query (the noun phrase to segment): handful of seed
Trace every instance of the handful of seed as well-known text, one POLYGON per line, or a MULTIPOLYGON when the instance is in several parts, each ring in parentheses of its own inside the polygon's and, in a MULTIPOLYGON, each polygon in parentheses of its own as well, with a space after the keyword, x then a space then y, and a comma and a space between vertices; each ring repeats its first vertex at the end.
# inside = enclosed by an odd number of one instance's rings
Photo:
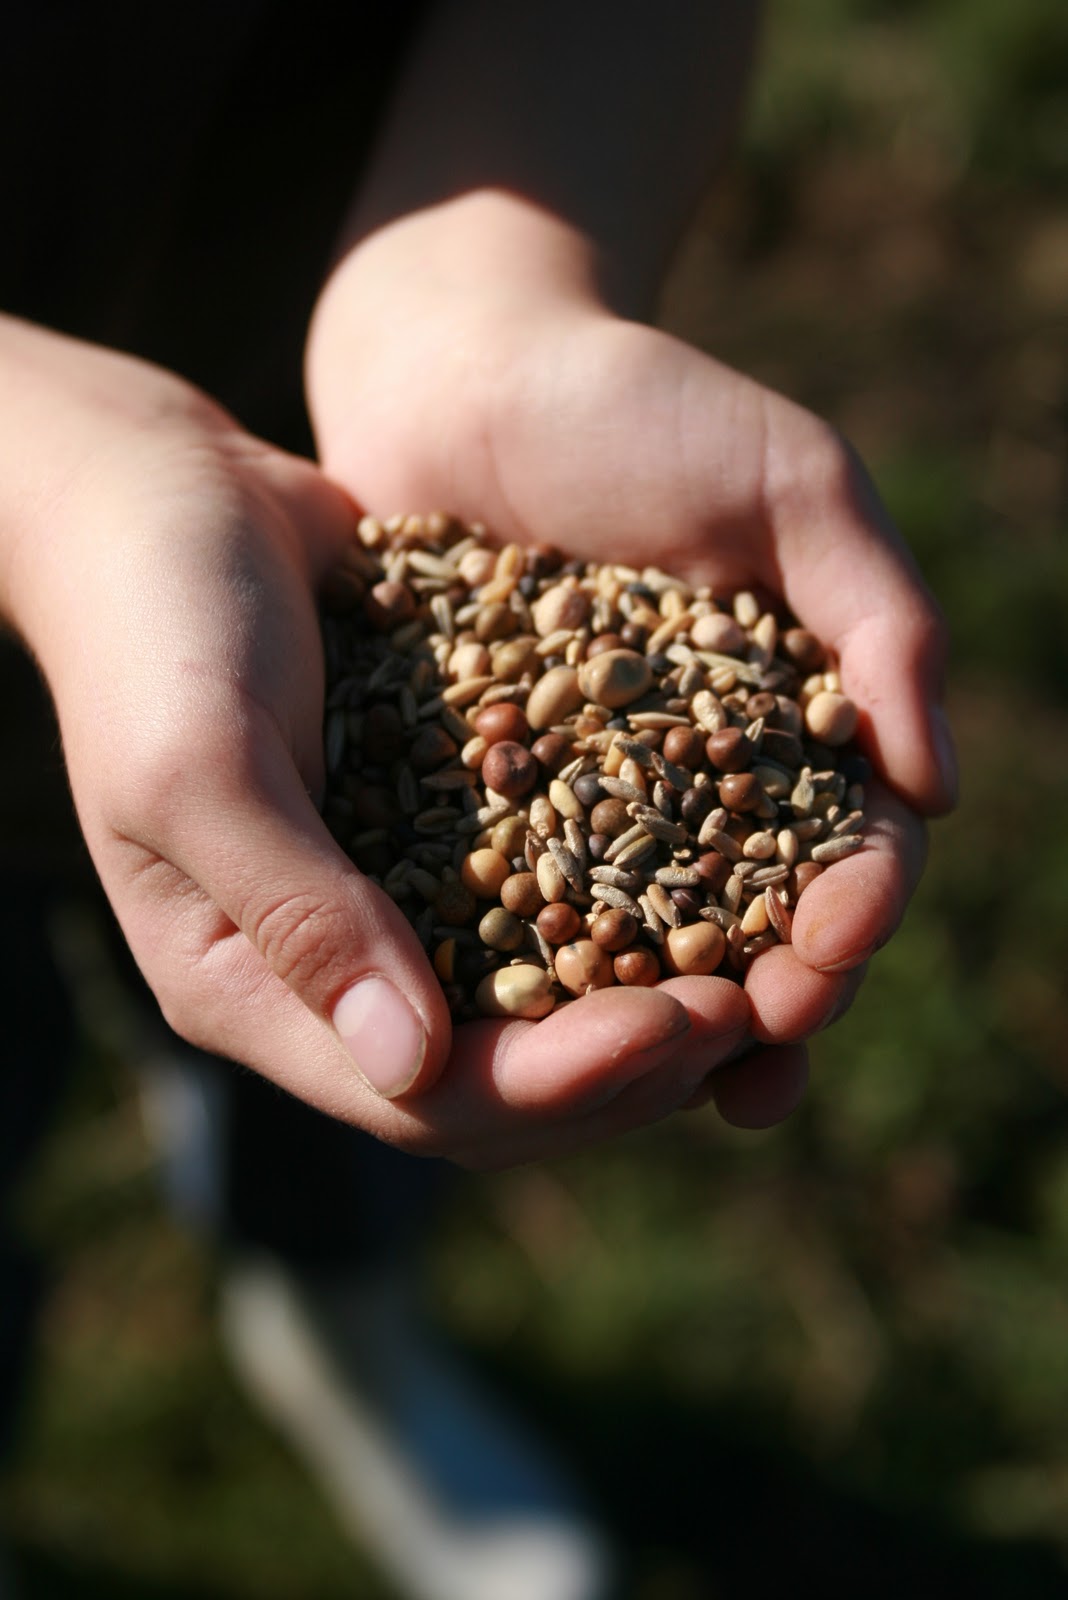
POLYGON ((669 975, 718 973, 739 978, 761 950, 790 939, 794 908, 807 885, 831 863, 860 848, 867 762, 848 748, 858 716, 822 643, 806 629, 783 624, 747 591, 724 602, 656 569, 568 560, 557 549, 493 544, 483 528, 435 515, 361 520, 357 538, 324 593, 323 630, 327 672, 325 821, 346 852, 404 910, 427 951, 457 1020, 488 1014, 540 1018, 564 1001, 613 984, 652 985, 669 975))

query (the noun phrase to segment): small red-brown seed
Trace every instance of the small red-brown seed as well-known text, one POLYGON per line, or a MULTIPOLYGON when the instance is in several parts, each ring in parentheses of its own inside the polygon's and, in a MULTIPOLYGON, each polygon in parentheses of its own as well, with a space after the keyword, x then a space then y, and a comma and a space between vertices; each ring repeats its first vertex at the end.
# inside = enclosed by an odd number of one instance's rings
POLYGON ((364 610, 370 624, 376 631, 387 632, 411 620, 416 610, 415 598, 410 588, 403 581, 383 580, 371 588, 364 600, 364 610))
POLYGON ((482 764, 481 773, 485 784, 507 799, 516 799, 529 792, 535 785, 538 775, 538 763, 531 751, 524 745, 512 740, 503 740, 490 745, 482 764))
POLYGON ((653 951, 646 947, 637 946, 621 952, 614 957, 613 968, 615 979, 620 985, 651 987, 658 983, 662 975, 659 960, 653 951))
POLYGON ((796 900, 810 883, 823 872, 824 868, 817 862, 805 861, 797 864, 792 873, 789 881, 792 897, 796 900))
POLYGON ((524 743, 529 736, 529 725, 523 709, 514 703, 502 701, 488 706, 478 712, 474 720, 474 730, 491 745, 504 741, 524 743))
POLYGON ((528 919, 535 917, 546 904, 535 873, 528 871, 511 874, 503 883, 498 894, 503 906, 517 915, 528 919))
POLYGON ((573 941, 558 948, 554 963, 558 980, 571 994, 578 996, 584 995, 590 987, 597 989, 611 985, 614 980, 611 955, 590 939, 573 941))
POLYGON ((593 831, 615 837, 631 826, 633 820, 629 815, 626 808, 626 801, 613 797, 596 802, 590 815, 590 823, 593 831))
POLYGON ((785 653, 801 671, 807 674, 817 671, 823 666, 826 658, 825 648, 816 635, 804 628, 790 628, 781 637, 781 643, 785 653))
POLYGON ((622 638, 618 633, 607 632, 593 637, 586 647, 586 658, 588 659, 609 650, 614 650, 626 647, 622 638))
POLYGON ((758 779, 751 772, 739 772, 729 774, 720 781, 719 792, 721 803, 731 811, 743 813, 754 811, 760 804, 763 798, 763 789, 758 779))
POLYGON ((460 870, 462 883, 478 898, 495 898, 499 896, 502 886, 511 874, 511 864, 501 853, 491 848, 487 847, 473 851, 465 857, 460 870))
POLYGON ((666 963, 674 973, 681 975, 707 975, 713 973, 719 965, 725 951, 725 939, 722 931, 713 923, 700 922, 669 930, 665 936, 663 950, 666 963))
POLYGON ((676 726, 668 729, 664 736, 662 748, 663 755, 667 761, 685 768, 694 769, 700 764, 705 753, 705 739, 697 729, 676 726))
POLYGON ((572 759, 573 751, 572 741, 561 734, 547 733, 538 738, 531 748, 531 753, 550 776, 554 776, 572 759))
POLYGON ((543 938, 551 945, 560 945, 574 939, 582 924, 582 919, 577 909, 569 903, 562 901, 545 905, 537 916, 536 925, 543 938))
POLYGON ((726 857, 715 851, 710 851, 698 857, 694 864, 706 888, 713 893, 719 893, 732 875, 733 865, 726 857))
POLYGON ((611 951, 619 951, 632 943, 638 933, 638 923, 632 914, 620 908, 610 908, 601 912, 592 924, 590 935, 593 941, 602 948, 611 951))
POLYGON ((753 746, 742 729, 730 726, 708 736, 705 743, 705 749, 709 762, 719 771, 727 774, 741 772, 748 768, 754 756, 753 746))

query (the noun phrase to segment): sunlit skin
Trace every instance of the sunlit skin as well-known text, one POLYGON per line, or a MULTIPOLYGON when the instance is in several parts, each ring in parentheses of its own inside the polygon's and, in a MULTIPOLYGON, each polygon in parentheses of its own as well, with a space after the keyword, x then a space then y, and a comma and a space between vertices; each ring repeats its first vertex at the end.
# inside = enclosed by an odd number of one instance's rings
POLYGON ((134 953, 173 1027, 199 1046, 248 1065, 319 1108, 406 1149, 490 1167, 576 1150, 711 1098, 728 1121, 762 1127, 786 1116, 804 1092, 807 1040, 849 1005, 868 957, 896 928, 923 865, 923 816, 946 810, 954 798, 948 735, 937 708, 944 643, 939 615, 863 472, 845 445, 819 419, 648 325, 650 293, 732 113, 749 51, 751 5, 686 5, 669 31, 642 6, 502 8, 467 0, 440 8, 405 80, 309 335, 306 379, 322 470, 265 445, 186 383, 146 365, 0 318, 0 611, 34 650, 55 698, 75 802, 93 859, 134 953), (440 508, 487 523, 501 539, 552 543, 578 556, 657 565, 722 592, 756 586, 835 648, 875 771, 864 850, 826 870, 797 909, 793 944, 760 957, 742 987, 722 977, 673 979, 657 988, 599 991, 535 1023, 483 1021, 453 1031, 438 983, 404 916, 342 854, 321 823, 323 674, 315 595, 361 512, 440 508), (336 1005, 360 977, 386 976, 414 1006, 427 1045, 408 1091, 388 1100, 365 1083, 332 1025, 336 1005), (504 47, 513 67, 506 96, 498 80, 504 47))

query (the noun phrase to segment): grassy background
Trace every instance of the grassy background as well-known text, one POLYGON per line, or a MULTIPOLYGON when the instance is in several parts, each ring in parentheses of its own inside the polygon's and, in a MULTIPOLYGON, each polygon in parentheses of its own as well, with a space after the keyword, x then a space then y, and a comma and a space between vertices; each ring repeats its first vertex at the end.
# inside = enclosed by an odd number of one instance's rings
MULTIPOLYGON (((583 1159, 464 1183, 434 1246, 437 1303, 451 1330, 553 1428, 583 1469, 626 1547, 631 1600, 752 1600, 802 1576, 832 1595, 934 1595, 965 1582, 976 1596, 1046 1597, 1068 1585, 1068 817, 1068 571, 1064 429, 1068 407, 1068 102, 1059 71, 1068 51, 1068 11, 1059 0, 778 0, 740 158, 709 200, 668 286, 663 317, 672 328, 832 418, 857 444, 949 614, 955 638, 952 709, 964 760, 961 812, 934 830, 930 868, 901 935, 878 959, 853 1014, 816 1045, 811 1096, 786 1127, 764 1136, 734 1134, 708 1114, 680 1120, 583 1159)), ((2 1501, 33 1595, 196 1600, 386 1597, 370 1566, 343 1541, 314 1491, 234 1388, 219 1350, 212 1312, 212 1261, 164 1217, 127 1061, 93 1048, 26 1204, 56 1264, 24 1454, 2 1501)))

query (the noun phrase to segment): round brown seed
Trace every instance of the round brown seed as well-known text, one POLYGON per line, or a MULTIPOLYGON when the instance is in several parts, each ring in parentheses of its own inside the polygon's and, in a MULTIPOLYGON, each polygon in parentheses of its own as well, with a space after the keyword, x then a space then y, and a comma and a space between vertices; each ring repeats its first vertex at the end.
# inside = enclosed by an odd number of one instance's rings
POLYGON ((574 996, 584 995, 590 987, 597 989, 611 985, 614 979, 611 955, 590 939, 573 941, 560 947, 555 958, 557 979, 574 996))
POLYGON ((577 909, 569 903, 562 901, 543 906, 536 919, 536 925, 543 938, 551 945, 560 945, 574 939, 582 924, 582 919, 577 909))
POLYGON ((608 908, 600 913, 593 922, 590 932, 591 939, 603 949, 610 951, 619 951, 632 943, 638 932, 638 923, 632 914, 620 908, 608 908))
POLYGON ((705 742, 705 751, 709 761, 718 771, 729 774, 741 772, 748 768, 754 755, 753 746, 742 729, 730 726, 708 736, 705 742))
POLYGON ((809 674, 818 671, 823 665, 826 658, 826 651, 818 637, 805 628, 788 628, 780 639, 785 653, 803 673, 809 674))
POLYGON ((366 617, 372 628, 379 632, 388 632, 411 620, 415 614, 416 606, 415 598, 410 588, 401 581, 383 580, 373 586, 364 599, 364 609, 366 617))
POLYGON ((504 818, 493 827, 489 842, 490 846, 510 860, 523 851, 528 824, 521 818, 514 815, 504 818))
POLYGON ((496 898, 500 893, 502 886, 511 874, 510 862, 498 851, 490 847, 475 850, 465 857, 460 870, 462 883, 478 898, 496 898))
POLYGON ((599 654, 625 647, 625 642, 620 634, 612 632, 607 632, 602 634, 596 635, 590 640, 586 648, 586 658, 590 659, 599 654))
POLYGON ((653 680, 653 671, 647 659, 633 650, 621 649, 601 653, 583 663, 579 670, 578 679, 583 695, 596 704, 615 709, 628 705, 647 691, 653 680))
POLYGON ((647 947, 635 946, 616 955, 613 962, 613 971, 617 982, 621 985, 651 987, 658 983, 662 975, 660 963, 654 952, 647 947))
POLYGON ((712 893, 719 893, 732 875, 733 869, 732 863, 718 851, 710 851, 699 856, 694 865, 705 887, 712 893))
POLYGON ((706 742, 697 729, 676 726, 668 729, 664 736, 662 751, 664 758, 673 764, 686 768, 693 769, 699 766, 705 753, 706 742))
POLYGON ((522 871, 510 875, 503 883, 499 892, 501 903, 506 909, 523 918, 534 918, 545 905, 545 899, 541 892, 536 875, 529 871, 522 871))
POLYGON ((511 702, 502 701, 488 706, 481 710, 474 719, 474 731, 483 737, 490 746, 503 741, 524 743, 529 736, 529 724, 522 708, 511 702))
POLYGON ((556 776, 563 766, 572 759, 572 742, 562 734, 549 733, 539 737, 531 747, 531 752, 539 763, 550 776, 556 776))
POLYGON ((478 985, 475 995, 475 1003, 483 1015, 514 1016, 535 1021, 549 1014, 555 1005, 550 976, 545 969, 531 964, 518 964, 501 968, 485 976, 478 985))
POLYGON ((678 928, 669 929, 665 936, 663 949, 665 960, 671 971, 679 975, 710 975, 719 965, 725 951, 725 936, 715 924, 708 922, 699 922, 678 928))
POLYGON ((524 938, 524 928, 519 918, 502 906, 495 906, 485 913, 478 926, 478 934, 483 943, 491 949, 502 952, 512 952, 519 948, 524 938))
POLYGON ((502 740, 490 745, 482 764, 482 778, 486 784, 507 799, 516 799, 529 792, 535 785, 538 775, 538 763, 530 750, 524 745, 512 740, 502 740))
POLYGON ((632 825, 632 820, 627 811, 627 803, 621 799, 612 797, 599 801, 593 808, 590 815, 590 822, 594 832, 616 837, 632 825))
POLYGON ((753 812, 760 804, 763 798, 763 790, 758 780, 749 772, 729 773, 719 784, 719 795, 722 804, 730 810, 741 813, 753 812))

